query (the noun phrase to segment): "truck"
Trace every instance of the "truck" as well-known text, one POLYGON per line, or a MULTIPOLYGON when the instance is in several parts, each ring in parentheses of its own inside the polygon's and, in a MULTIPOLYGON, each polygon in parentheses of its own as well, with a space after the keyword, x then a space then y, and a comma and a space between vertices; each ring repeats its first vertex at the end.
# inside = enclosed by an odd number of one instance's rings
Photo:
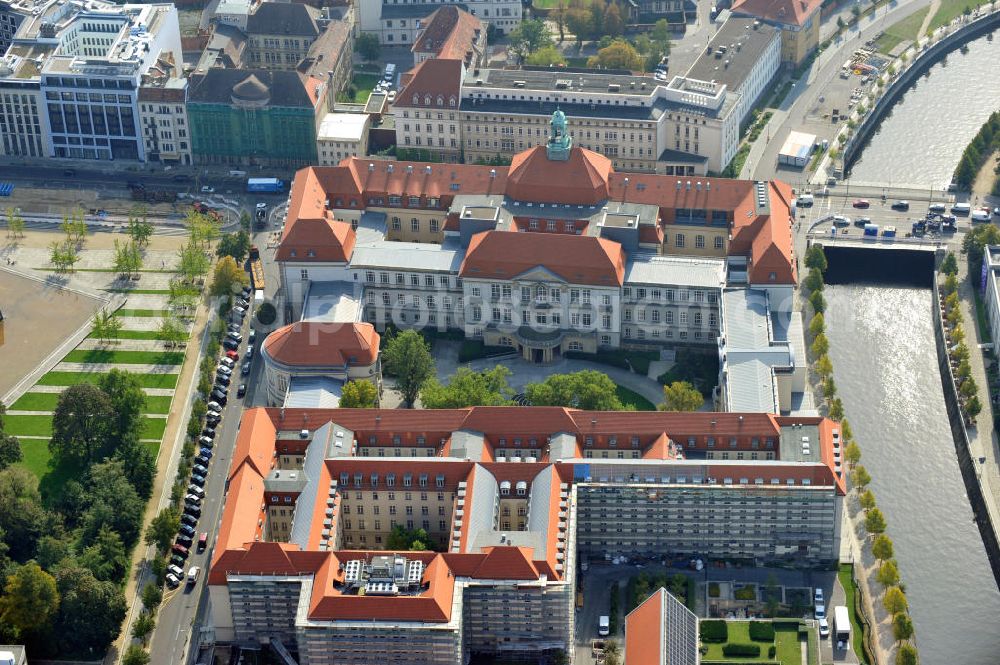
POLYGON ((265 283, 264 272, 258 247, 252 244, 249 251, 249 264, 253 289, 263 291, 265 283))
POLYGON ((598 623, 598 635, 603 637, 609 635, 610 629, 610 619, 609 615, 600 615, 598 623))
POLYGON ((865 237, 877 237, 879 233, 879 228, 877 224, 866 224, 863 233, 865 237))
POLYGON ((842 605, 834 606, 833 619, 833 634, 837 644, 838 648, 843 649, 848 647, 850 641, 851 625, 847 607, 842 605))
POLYGON ((281 193, 285 191, 285 183, 281 180, 277 178, 249 178, 247 181, 247 192, 281 193))
POLYGON ((882 231, 882 237, 891 239, 896 237, 896 227, 892 226, 886 226, 882 231))

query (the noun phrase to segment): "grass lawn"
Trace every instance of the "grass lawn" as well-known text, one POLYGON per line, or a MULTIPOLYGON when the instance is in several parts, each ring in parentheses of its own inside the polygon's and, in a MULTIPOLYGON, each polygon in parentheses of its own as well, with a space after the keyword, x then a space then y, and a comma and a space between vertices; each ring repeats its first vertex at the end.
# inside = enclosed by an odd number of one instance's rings
POLYGON ((168 414, 172 397, 173 396, 152 396, 146 395, 146 408, 144 409, 144 413, 153 414, 168 414))
POLYGON ((863 643, 863 633, 860 620, 855 611, 856 603, 857 589, 852 579, 852 564, 841 564, 838 573, 838 578, 842 586, 845 590, 846 598, 846 604, 851 620, 852 627, 851 640, 854 651, 862 665, 867 665, 863 643))
POLYGON ((117 310, 116 314, 121 317, 161 317, 170 310, 138 309, 129 309, 123 308, 117 310))
POLYGON ((974 9, 977 3, 968 0, 942 0, 937 12, 932 18, 928 27, 928 33, 932 32, 940 27, 948 24, 955 18, 963 14, 965 8, 974 9))
MULTIPOLYGON (((120 330, 111 337, 113 339, 142 340, 159 340, 164 339, 157 330, 120 330)), ((95 333, 91 333, 88 337, 96 339, 99 338, 95 333)))
POLYGON ((532 0, 531 4, 534 8, 546 10, 552 9, 556 8, 560 0, 532 0))
POLYGON ((623 405, 627 407, 631 405, 636 411, 656 411, 656 406, 643 396, 619 384, 616 388, 616 395, 623 405))
MULTIPOLYGON (((20 442, 23 458, 20 464, 29 470, 41 480, 40 487, 45 495, 50 495, 53 491, 58 492, 68 479, 77 476, 78 470, 72 465, 66 464, 56 468, 50 466, 51 455, 48 448, 48 439, 21 439, 20 442)), ((158 454, 160 442, 144 442, 154 457, 158 454)))
POLYGON ((77 350, 72 351, 63 358, 63 362, 92 363, 135 364, 178 365, 183 363, 184 353, 180 352, 131 351, 127 350, 122 351, 102 350, 77 350))
POLYGON ((353 76, 352 83, 356 91, 354 96, 350 101, 354 103, 362 104, 366 103, 372 91, 380 79, 380 76, 376 74, 364 74, 355 72, 353 76))
POLYGON ((167 418, 144 418, 142 429, 140 433, 140 439, 152 439, 161 440, 163 436, 167 422, 167 418))
MULTIPOLYGON (((51 371, 41 377, 36 385, 57 386, 68 386, 80 383, 87 383, 96 384, 104 374, 96 372, 83 372, 51 371)), ((136 374, 135 377, 141 386, 145 388, 167 388, 172 389, 176 387, 178 375, 174 374, 136 374)))
POLYGON ((7 434, 15 435, 36 436, 51 436, 52 432, 52 415, 6 415, 4 419, 5 421, 5 430, 7 434))
POLYGON ((743 621, 729 621, 728 626, 729 643, 757 644, 761 646, 761 655, 756 658, 743 656, 737 657, 727 657, 723 655, 723 644, 715 643, 707 643, 708 653, 702 657, 703 660, 732 661, 737 661, 741 663, 761 661, 776 661, 784 665, 801 665, 801 649, 796 626, 776 626, 775 633, 776 655, 774 659, 768 657, 768 650, 772 643, 764 642, 753 642, 749 636, 749 622, 743 621))
MULTIPOLYGON (((54 411, 60 397, 59 393, 37 393, 27 392, 11 406, 9 410, 42 411, 54 411)), ((165 414, 169 412, 172 396, 147 396, 145 413, 156 414, 165 414)))
POLYGON ((918 32, 929 9, 924 8, 895 23, 885 30, 884 34, 876 41, 877 50, 888 55, 901 41, 913 41, 917 39, 918 32))
POLYGON ((984 303, 977 289, 974 292, 976 311, 977 322, 980 339, 985 343, 992 342, 990 327, 988 321, 984 303))

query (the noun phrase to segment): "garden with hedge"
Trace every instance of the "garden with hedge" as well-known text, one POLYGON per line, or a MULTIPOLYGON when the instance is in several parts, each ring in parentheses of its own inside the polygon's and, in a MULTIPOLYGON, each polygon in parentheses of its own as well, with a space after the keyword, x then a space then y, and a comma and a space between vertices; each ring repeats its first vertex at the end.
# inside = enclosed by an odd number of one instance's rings
POLYGON ((800 641, 807 640, 807 630, 800 620, 770 621, 739 621, 705 620, 700 623, 699 631, 702 643, 702 665, 711 665, 715 663, 730 665, 749 663, 756 665, 771 663, 778 665, 801 665, 801 652, 800 641))

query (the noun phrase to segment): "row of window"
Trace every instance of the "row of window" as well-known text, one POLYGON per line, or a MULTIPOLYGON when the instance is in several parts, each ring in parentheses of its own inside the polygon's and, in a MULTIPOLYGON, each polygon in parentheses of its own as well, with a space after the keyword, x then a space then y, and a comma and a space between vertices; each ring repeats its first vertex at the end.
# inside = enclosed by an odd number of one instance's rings
MULTIPOLYGON (((386 487, 395 487, 397 477, 395 473, 387 473, 384 477, 386 487)), ((411 487, 413 484, 413 473, 403 473, 401 479, 403 487, 411 487)), ((417 478, 419 487, 428 487, 429 475, 425 473, 420 473, 417 478)), ((374 488, 378 487, 380 480, 380 476, 377 472, 369 475, 370 486, 374 488)), ((347 487, 351 478, 350 473, 344 472, 340 474, 340 486, 347 487)), ((359 473, 355 473, 353 477, 354 487, 360 487, 364 481, 364 474, 359 473)), ((435 486, 442 489, 445 485, 445 476, 442 474, 437 474, 435 478, 435 486)))
MULTIPOLYGON (((675 321, 674 311, 669 309, 664 310, 661 318, 661 311, 657 309, 650 310, 647 317, 647 309, 635 309, 635 319, 639 322, 649 322, 653 324, 660 324, 661 320, 666 325, 673 325, 675 321)), ((691 324, 695 326, 703 326, 703 312, 695 310, 689 317, 689 312, 685 310, 679 310, 677 318, 678 324, 682 326, 691 324)), ((718 316, 716 312, 709 312, 708 325, 713 328, 718 327, 718 316)), ((630 323, 633 319, 633 310, 625 309, 623 313, 623 320, 630 323)))
MULTIPOLYGON (((448 527, 447 521, 443 520, 438 520, 438 531, 446 531, 448 527)), ((343 522, 343 526, 346 532, 352 530, 352 521, 346 518, 343 522)), ((384 530, 381 520, 374 520, 373 530, 378 531, 384 530)), ((363 518, 357 521, 357 530, 366 530, 366 522, 363 518)), ((393 530, 400 524, 395 520, 390 520, 386 530, 393 530)), ((431 528, 429 520, 421 520, 421 527, 428 532, 431 528)), ((405 524, 408 530, 414 530, 414 520, 406 520, 405 524)), ((366 542, 365 535, 359 535, 360 542, 366 542)), ((347 534, 346 537, 347 542, 351 542, 352 538, 351 534, 347 534)), ((376 542, 382 542, 377 539, 376 542)))
POLYGON ((678 302, 687 302, 716 304, 719 295, 714 291, 691 290, 682 288, 678 289, 668 288, 637 287, 624 286, 622 290, 622 298, 632 300, 633 294, 636 300, 642 301, 648 299, 653 301, 678 302))
MULTIPOLYGON (((364 505, 360 504, 355 507, 355 514, 360 516, 364 514, 364 505)), ((414 515, 414 507, 408 504, 405 508, 405 515, 410 516, 414 515)), ((342 508, 342 514, 347 515, 351 515, 351 505, 345 504, 342 508)), ((397 506, 391 504, 388 508, 388 515, 397 515, 397 506)), ((420 514, 426 516, 430 515, 428 506, 421 506, 420 514)), ((440 516, 446 516, 445 506, 438 506, 437 514, 440 516)), ((372 515, 380 515, 380 506, 374 505, 372 508, 372 515)))

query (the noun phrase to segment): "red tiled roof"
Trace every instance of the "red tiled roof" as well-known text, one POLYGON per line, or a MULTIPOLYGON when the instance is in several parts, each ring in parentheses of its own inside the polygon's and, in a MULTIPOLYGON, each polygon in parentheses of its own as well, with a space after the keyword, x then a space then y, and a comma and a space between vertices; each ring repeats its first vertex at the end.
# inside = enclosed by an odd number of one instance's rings
POLYGON ((435 11, 426 21, 426 25, 411 49, 415 53, 428 53, 437 58, 446 59, 461 60, 468 66, 473 58, 476 42, 484 30, 481 21, 470 13, 453 5, 447 5, 435 11))
POLYGON ((630 665, 663 665, 665 656, 663 652, 664 612, 665 590, 661 587, 626 616, 625 637, 625 664, 630 665))
POLYGON ((263 350, 273 359, 285 365, 304 367, 361 367, 373 364, 378 357, 380 337, 370 323, 334 323, 305 321, 287 325, 269 334, 263 344, 263 350))
POLYGON ((460 99, 463 65, 462 60, 434 58, 420 62, 405 75, 403 86, 394 102, 394 106, 412 108, 418 107, 457 110, 460 99), (454 99, 454 106, 450 103, 454 99))
POLYGON ((743 14, 788 25, 802 26, 816 11, 822 4, 822 0, 737 0, 732 7, 733 14, 743 14))
POLYGON ((483 549, 484 556, 472 575, 475 579, 520 580, 537 580, 539 575, 538 571, 532 562, 533 548, 527 547, 506 547, 497 546, 483 549))
POLYGON ((625 254, 619 243, 607 239, 588 236, 545 234, 523 234, 498 231, 485 231, 472 237, 459 273, 463 278, 510 279, 538 267, 544 268, 571 284, 602 286, 619 286, 623 283, 625 254))
POLYGON ((266 410, 261 408, 246 409, 242 415, 229 474, 229 479, 233 478, 238 470, 245 464, 250 465, 259 476, 266 476, 273 464, 272 460, 277 431, 275 424, 266 410))
POLYGON ((508 171, 506 194, 516 201, 578 205, 595 205, 609 198, 609 178, 613 169, 611 160, 601 154, 577 147, 573 148, 567 161, 555 161, 548 159, 545 146, 536 146, 514 156, 508 171))
POLYGON ((275 256, 278 261, 288 260, 318 262, 348 262, 355 243, 355 232, 349 223, 334 220, 332 215, 326 208, 326 189, 321 183, 316 170, 307 167, 297 172, 292 186, 285 230, 275 256))

